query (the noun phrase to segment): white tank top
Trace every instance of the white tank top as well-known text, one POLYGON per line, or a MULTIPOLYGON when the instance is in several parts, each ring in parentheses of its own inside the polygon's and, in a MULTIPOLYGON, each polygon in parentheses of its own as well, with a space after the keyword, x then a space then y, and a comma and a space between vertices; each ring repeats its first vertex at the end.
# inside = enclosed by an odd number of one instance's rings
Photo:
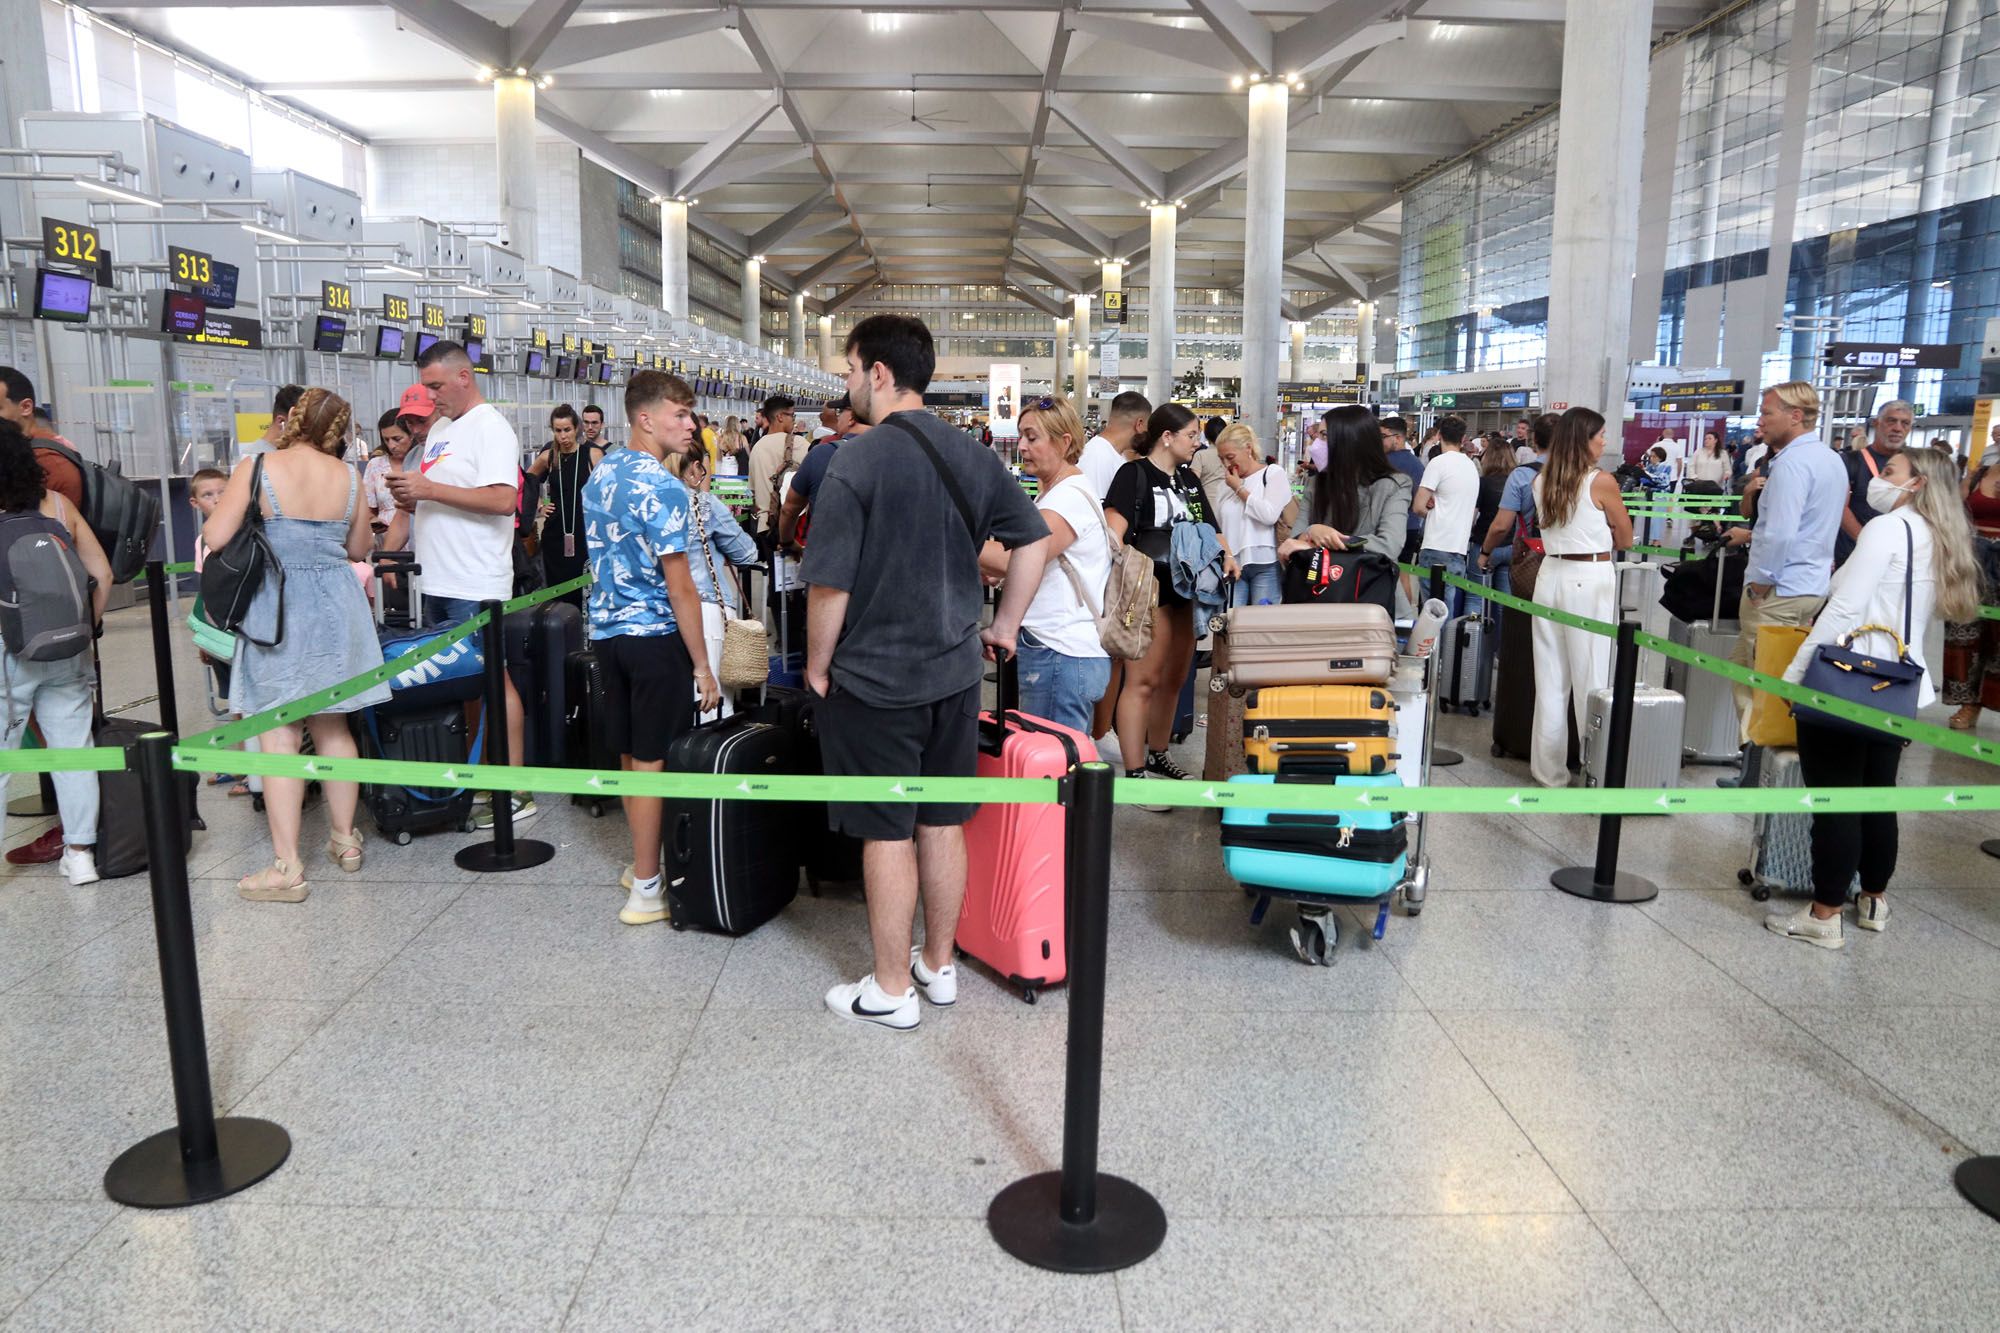
MULTIPOLYGON (((1614 549, 1612 536, 1605 513, 1591 498, 1590 489, 1600 470, 1592 468, 1582 479, 1574 509, 1567 523, 1558 526, 1543 520, 1541 534, 1547 552, 1551 554, 1586 554, 1610 552, 1614 549)), ((1534 488, 1538 515, 1546 516, 1547 510, 1542 500, 1546 472, 1535 477, 1534 488)))

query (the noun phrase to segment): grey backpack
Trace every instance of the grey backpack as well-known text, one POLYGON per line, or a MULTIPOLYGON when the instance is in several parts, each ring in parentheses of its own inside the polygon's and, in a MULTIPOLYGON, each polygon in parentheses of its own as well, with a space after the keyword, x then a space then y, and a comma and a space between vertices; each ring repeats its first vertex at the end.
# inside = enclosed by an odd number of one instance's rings
POLYGON ((33 509, 0 513, 0 637, 8 651, 21 660, 50 661, 73 657, 88 648, 94 636, 90 581, 63 525, 33 509))

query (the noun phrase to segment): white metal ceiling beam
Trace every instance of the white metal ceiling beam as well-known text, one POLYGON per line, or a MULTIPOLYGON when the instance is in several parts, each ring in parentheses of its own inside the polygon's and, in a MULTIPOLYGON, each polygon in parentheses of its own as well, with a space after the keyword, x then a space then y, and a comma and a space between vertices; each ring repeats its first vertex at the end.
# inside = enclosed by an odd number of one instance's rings
POLYGON ((831 188, 822 183, 820 187, 783 215, 750 237, 750 243, 756 253, 765 253, 786 239, 832 196, 831 188))
POLYGON ((581 0, 535 0, 508 28, 508 66, 535 69, 542 68, 541 59, 579 6, 581 0))
POLYGON ((1158 198, 1168 194, 1163 173, 1099 126, 1066 97, 1053 96, 1048 99, 1052 111, 1066 122, 1145 198, 1158 198))
POLYGON ((857 236, 840 249, 830 254, 798 274, 796 280, 797 289, 807 287, 843 262, 862 248, 862 239, 857 236))
POLYGON ((737 24, 734 10, 726 8, 636 20, 629 19, 569 27, 554 38, 541 62, 542 69, 555 69, 662 44, 737 24))
POLYGON ((700 149, 673 171, 674 194, 691 194, 702 186, 704 180, 730 151, 745 140, 780 107, 780 95, 772 94, 761 101, 747 114, 718 134, 708 138, 700 149))
POLYGON ((1016 192, 1011 200, 1008 245, 1010 250, 1025 216, 1029 189, 1035 184, 1051 116, 1054 91, 1061 78, 1071 40, 1072 23, 1079 0, 1068 0, 1055 23, 1050 48, 1036 92, 1037 100, 1031 123, 1028 150, 1025 154, 1016 192))
POLYGON ((817 219, 798 227, 780 240, 759 245, 755 236, 752 240, 759 253, 791 252, 807 248, 807 244, 831 232, 851 229, 852 223, 844 212, 824 218, 817 219))
POLYGON ((1058 289, 1073 293, 1084 289, 1084 280, 1025 244, 1017 241, 1014 250, 1014 259, 1023 269, 1036 275, 1058 289))
POLYGON ((572 142, 586 155, 607 169, 624 177, 648 192, 658 195, 672 195, 675 191, 671 172, 660 164, 570 119, 558 111, 545 99, 538 98, 536 104, 537 119, 572 142))
POLYGON ((1348 293, 1353 300, 1365 300, 1365 284, 1349 281, 1336 275, 1319 273, 1303 266, 1287 263, 1281 267, 1284 274, 1315 289, 1337 293, 1348 293))
POLYGON ((1106 162, 1059 151, 1045 149, 1037 155, 1041 166, 1055 168, 1088 178, 1097 184, 1121 191, 1129 187, 1130 181, 1112 165, 1106 162))
POLYGON ((1308 306, 1294 309, 1287 317, 1299 322, 1308 322, 1337 307, 1348 303, 1347 298, 1337 295, 1331 295, 1324 300, 1308 306))
MULTIPOLYGON (((1240 71, 1242 65, 1206 33, 1162 26, 1158 24, 1091 13, 1077 13, 1069 21, 1075 29, 1095 38, 1152 52, 1176 60, 1229 74, 1240 71)), ((1154 83, 1172 82, 1155 78, 1154 83)))
MULTIPOLYGON (((752 180, 767 172, 796 164, 812 157, 810 146, 794 144, 769 151, 728 159, 715 166, 692 189, 711 190, 752 180)), ((679 193, 691 193, 691 187, 681 186, 679 193)))
POLYGON ((1039 209, 1053 219, 1083 244, 1080 248, 1093 252, 1101 259, 1115 258, 1119 253, 1112 239, 1039 191, 1030 190, 1027 197, 1039 209))
MULTIPOLYGON (((1188 0, 1188 5, 1241 64, 1243 69, 1263 74, 1274 74, 1278 72, 1274 63, 1275 38, 1271 28, 1235 0, 1188 0)), ((1333 7, 1338 7, 1342 0, 1333 0, 1333 7)))
MULTIPOLYGON (((1283 58, 1289 72, 1305 73, 1406 35, 1407 25, 1403 21, 1379 26, 1392 32, 1370 32, 1371 26, 1407 0, 1331 0, 1321 9, 1283 32, 1283 58)), ((1215 3, 1219 0, 1199 0, 1203 3, 1215 3)))
POLYGON ((1026 275, 1010 273, 1005 274, 1005 282, 1008 291, 1022 301, 1052 318, 1061 319, 1069 317, 1072 308, 1043 295, 1026 282, 1026 275))
POLYGON ((835 314, 840 310, 880 284, 880 277, 872 277, 855 283, 823 301, 822 313, 829 315, 835 314))
POLYGON ((387 5, 405 25, 419 30, 468 59, 492 67, 503 67, 506 63, 509 46, 508 31, 497 23, 452 0, 386 0, 387 5))

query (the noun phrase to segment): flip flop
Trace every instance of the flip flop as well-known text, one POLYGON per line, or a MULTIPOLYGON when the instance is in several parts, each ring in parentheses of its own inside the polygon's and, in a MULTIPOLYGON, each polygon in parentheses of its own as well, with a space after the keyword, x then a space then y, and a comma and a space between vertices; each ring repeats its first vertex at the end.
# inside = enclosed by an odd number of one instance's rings
POLYGON ((239 781, 228 792, 229 797, 236 797, 249 796, 253 794, 247 783, 239 781))
POLYGON ((236 775, 221 773, 216 773, 209 781, 210 786, 223 785, 229 783, 240 783, 245 775, 236 775))

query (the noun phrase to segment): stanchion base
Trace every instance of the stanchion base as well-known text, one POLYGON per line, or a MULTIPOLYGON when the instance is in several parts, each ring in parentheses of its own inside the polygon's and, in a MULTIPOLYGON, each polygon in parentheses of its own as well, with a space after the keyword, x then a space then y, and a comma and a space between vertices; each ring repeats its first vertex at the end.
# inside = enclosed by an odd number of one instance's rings
POLYGON ((58 814, 58 810, 45 805, 40 794, 16 799, 8 803, 6 813, 11 816, 29 818, 54 816, 58 814))
POLYGON ((1168 1224, 1163 1210, 1154 1196, 1132 1182, 1105 1173, 1097 1176, 1097 1215, 1089 1224, 1075 1225, 1063 1222, 1060 1212, 1061 1173, 1052 1171, 1020 1179, 1002 1190, 989 1205, 988 1228, 1002 1249, 1026 1263, 1047 1270, 1071 1273, 1106 1273, 1130 1267, 1151 1256, 1164 1241, 1168 1224))
POLYGON ((1577 897, 1600 902, 1619 904, 1632 904, 1650 901, 1658 896, 1658 887, 1647 879, 1621 871, 1617 873, 1612 884, 1601 890, 1596 883, 1595 867, 1590 866, 1562 868, 1551 875, 1551 883, 1558 889, 1577 897))
POLYGON ((1979 843, 1979 850, 1992 857, 2000 858, 2000 839, 1990 839, 1979 843))
POLYGON ((516 838, 510 853, 502 856, 490 842, 466 847, 455 853, 454 861, 459 868, 480 872, 501 872, 523 870, 541 865, 551 860, 555 850, 551 843, 516 838))
POLYGON ((1464 762, 1464 756, 1457 751, 1444 747, 1433 747, 1430 763, 1433 768, 1456 766, 1464 762))
POLYGON ((1960 1164, 1954 1174, 1954 1183, 1963 1197, 1988 1216, 2000 1221, 2000 1156, 1982 1156, 1968 1159, 1960 1164))
POLYGON ((181 1156, 179 1129, 163 1130, 128 1149, 117 1158, 104 1175, 104 1187, 111 1200, 134 1207, 160 1209, 190 1206, 225 1197, 248 1188, 276 1171, 287 1160, 292 1142, 282 1126, 255 1118, 228 1117, 217 1120, 218 1158, 208 1163, 186 1163, 181 1156))

